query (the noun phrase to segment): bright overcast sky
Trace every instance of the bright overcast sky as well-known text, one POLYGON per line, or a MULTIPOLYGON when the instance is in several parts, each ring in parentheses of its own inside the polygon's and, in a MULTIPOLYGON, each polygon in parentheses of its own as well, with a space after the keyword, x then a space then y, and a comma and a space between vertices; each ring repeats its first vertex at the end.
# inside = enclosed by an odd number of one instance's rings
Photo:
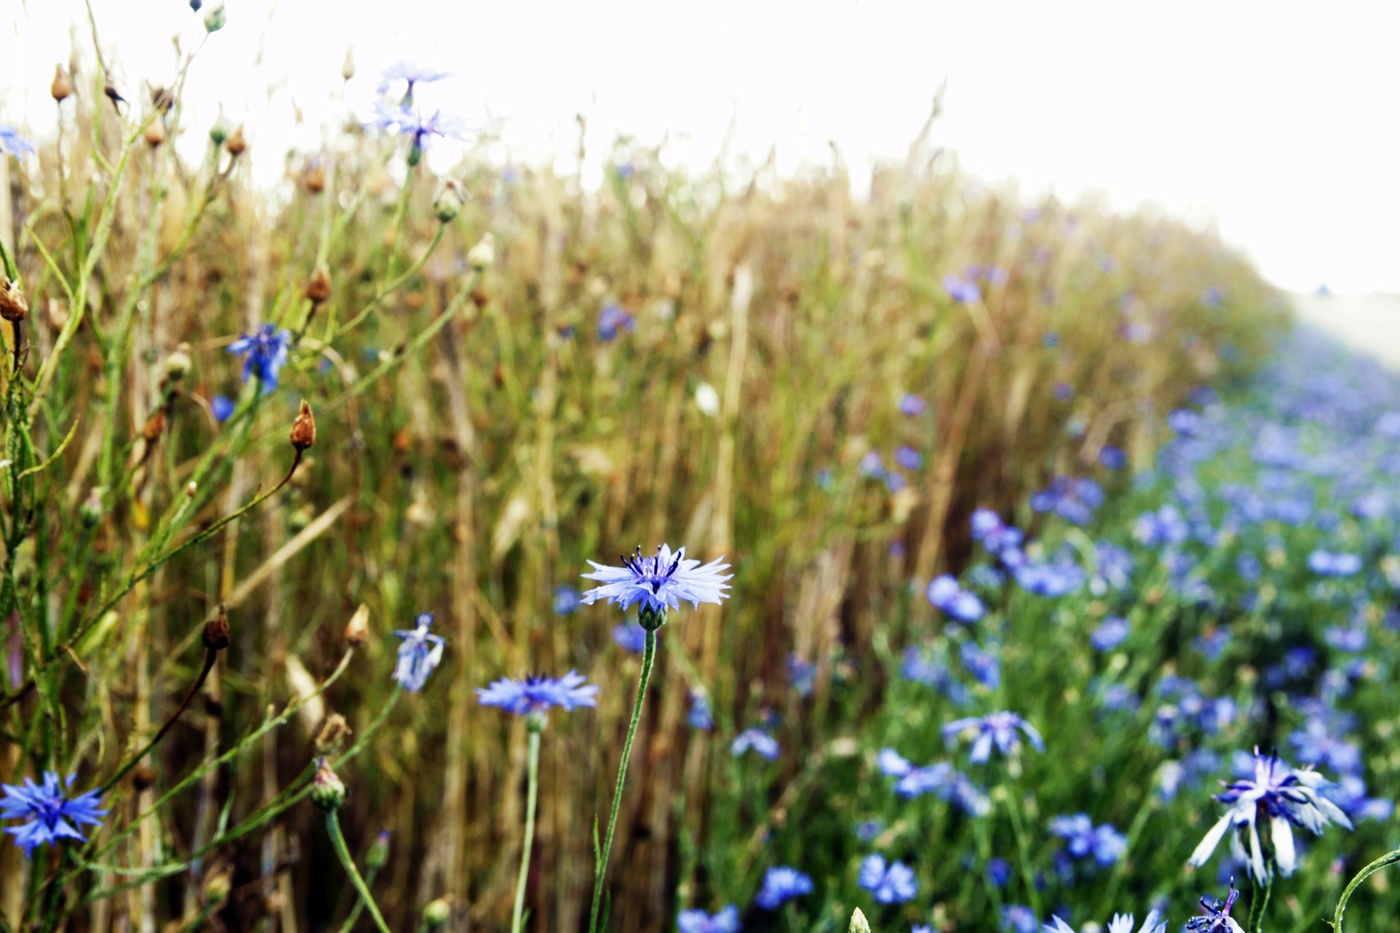
MULTIPOLYGON (((1400 292, 1400 57, 1400 5, 1390 3, 1176 2, 955 3, 855 0, 659 2, 450 3, 434 0, 227 0, 228 25, 207 44, 191 74, 185 101, 194 120, 212 120, 220 103, 230 123, 245 122, 260 176, 277 179, 287 147, 312 148, 342 110, 333 102, 347 45, 354 45, 359 74, 351 83, 345 107, 366 118, 379 69, 400 58, 454 73, 452 78, 419 92, 427 106, 477 120, 496 118, 509 154, 534 160, 575 150, 574 114, 588 114, 591 152, 602 159, 618 131, 650 144, 668 137, 676 160, 707 165, 734 120, 733 150, 760 159, 776 145, 781 167, 829 159, 828 141, 835 141, 857 174, 875 157, 902 156, 946 78, 945 116, 934 128, 934 142, 957 152, 963 168, 989 181, 1015 180, 1028 195, 1052 188, 1065 198, 1097 189, 1122 209, 1150 201, 1197 224, 1214 219, 1226 240, 1248 251, 1268 278, 1288 288, 1400 292)), ((88 42, 82 4, 71 0, 4 0, 0 23, 0 119, 44 134, 54 118, 47 90, 55 61, 67 60, 72 22, 88 42)), ((185 0, 92 0, 105 47, 126 89, 167 82, 175 66, 170 36, 197 39, 203 28, 185 0)))

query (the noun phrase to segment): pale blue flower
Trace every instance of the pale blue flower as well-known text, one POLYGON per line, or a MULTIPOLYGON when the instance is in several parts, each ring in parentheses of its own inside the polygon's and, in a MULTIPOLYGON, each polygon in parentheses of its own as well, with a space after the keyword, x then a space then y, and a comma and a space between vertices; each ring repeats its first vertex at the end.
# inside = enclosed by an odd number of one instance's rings
POLYGON ((409 692, 419 692, 429 676, 441 660, 446 642, 442 637, 429 633, 428 629, 434 620, 433 613, 423 613, 415 618, 415 630, 396 630, 394 634, 405 641, 399 646, 396 667, 393 676, 409 692))
POLYGON ((813 886, 810 877, 788 866, 780 866, 767 869, 761 889, 755 897, 755 902, 761 907, 767 910, 773 910, 789 899, 811 893, 813 886))
POLYGON ((916 896, 918 891, 918 883, 912 870, 901 862, 886 863, 884 856, 877 853, 868 856, 863 860, 859 872, 858 882, 861 887, 871 891, 875 902, 888 904, 905 902, 916 896))
POLYGON ((732 904, 728 904, 712 916, 699 909, 682 911, 677 920, 679 933, 736 933, 741 929, 738 908, 732 904))
POLYGON ((641 603, 644 609, 659 612, 678 608, 681 601, 689 602, 697 609, 701 602, 719 604, 728 594, 730 575, 720 574, 730 565, 721 563, 722 557, 702 566, 700 560, 686 559, 684 546, 673 553, 667 544, 662 543, 653 557, 643 557, 639 547, 632 557, 623 556, 623 567, 611 567, 588 561, 595 571, 581 576, 604 584, 583 593, 582 602, 590 605, 600 598, 625 610, 634 604, 641 603))
POLYGON ((477 690, 479 701, 482 705, 495 706, 517 715, 545 712, 553 706, 568 711, 583 707, 596 707, 597 685, 587 684, 585 676, 571 670, 568 674, 555 678, 534 674, 521 680, 500 679, 488 686, 477 690))
POLYGON ((738 735, 731 745, 731 754, 737 757, 751 749, 767 760, 772 761, 779 757, 780 747, 776 740, 766 733, 756 728, 749 728, 738 735))
POLYGON ((967 730, 976 730, 976 735, 969 758, 973 763, 983 763, 988 760, 994 745, 1003 754, 1009 754, 1020 745, 1017 729, 1021 732, 1036 750, 1044 752, 1043 740, 1037 730, 1017 714, 1001 710, 981 717, 966 717, 955 720, 942 727, 943 737, 948 740, 967 730))

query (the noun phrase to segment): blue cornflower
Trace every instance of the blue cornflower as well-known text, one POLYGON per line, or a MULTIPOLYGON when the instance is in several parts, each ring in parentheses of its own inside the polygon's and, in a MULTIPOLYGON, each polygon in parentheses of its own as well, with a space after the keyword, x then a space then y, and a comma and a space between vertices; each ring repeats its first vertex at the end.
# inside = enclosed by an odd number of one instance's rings
POLYGON ((28 154, 33 154, 36 150, 32 143, 20 135, 14 127, 0 125, 0 153, 7 153, 19 159, 28 154))
POLYGON ((899 399, 898 406, 898 410, 903 414, 907 416, 916 416, 922 413, 926 407, 926 401, 921 397, 914 394, 905 394, 899 399))
POLYGON ((616 625, 612 630, 612 638, 620 646, 626 650, 635 653, 642 653, 645 648, 646 631, 638 622, 626 622, 616 625))
POLYGON ((914 898, 918 891, 918 883, 912 870, 901 862, 886 863, 884 856, 877 853, 866 857, 860 866, 858 882, 861 887, 871 891, 875 902, 887 904, 902 903, 914 898))
MULTIPOLYGON (((1133 933, 1134 914, 1125 915, 1115 914, 1105 929, 1105 933, 1133 933)), ((1151 909, 1136 933, 1165 933, 1167 922, 1159 919, 1159 912, 1151 909)), ((1043 927, 1044 933, 1076 933, 1073 929, 1057 916, 1052 916, 1052 923, 1043 927)))
POLYGON ((980 683, 993 689, 999 688, 1001 681, 1000 659, 994 651, 985 651, 972 641, 967 641, 960 646, 960 657, 965 668, 980 683))
POLYGON ((1127 463, 1127 456, 1125 450, 1116 446, 1106 445, 1100 449, 1098 456, 1098 462, 1107 469, 1116 470, 1123 468, 1127 463))
POLYGON ((1262 881, 1269 877, 1257 822, 1268 818, 1275 863, 1284 876, 1290 876, 1297 865, 1292 827, 1306 828, 1318 836, 1330 821, 1352 829, 1352 822, 1334 802, 1317 792, 1332 784, 1311 770, 1295 770, 1282 763, 1276 753, 1261 757, 1256 747, 1253 758, 1254 778, 1230 782, 1216 799, 1230 807, 1206 835, 1190 857, 1189 864, 1199 867, 1207 860, 1230 828, 1237 827, 1248 837, 1249 847, 1247 863, 1252 876, 1262 881))
POLYGON ((1344 553, 1333 553, 1322 549, 1318 549, 1310 553, 1307 559, 1308 568, 1319 575, 1330 576, 1352 576, 1362 568, 1362 560, 1359 555, 1344 553))
POLYGON ((1012 876, 1012 867, 1008 861, 999 857, 993 857, 986 863, 986 871, 993 884, 998 888, 1006 887, 1012 876))
POLYGON ((568 615, 574 612, 582 602, 579 592, 572 587, 561 584, 555 588, 553 603, 553 611, 555 615, 568 615))
POLYGON ((386 68, 381 76, 381 82, 377 90, 380 95, 388 93, 397 81, 406 81, 407 91, 403 100, 405 105, 411 104, 413 91, 416 84, 434 82, 450 76, 449 72, 441 72, 400 61, 386 68))
POLYGON ((880 454, 873 450, 864 454, 858 464, 858 468, 862 475, 876 480, 885 476, 885 470, 880 454))
POLYGON ((210 401, 210 406, 211 412, 216 422, 221 424, 231 417, 236 407, 236 403, 231 399, 222 395, 217 395, 210 401))
POLYGON ((46 771, 42 784, 35 784, 31 778, 25 777, 23 786, 1 784, 4 794, 0 799, 0 819, 29 819, 23 825, 7 828, 6 832, 14 834, 16 844, 24 849, 26 857, 30 857, 34 848, 42 844, 55 844, 61 837, 87 841, 78 828, 84 824, 100 825, 100 818, 109 811, 97 809, 102 793, 96 790, 72 797, 66 797, 65 789, 74 782, 76 775, 70 775, 62 783, 57 773, 46 771))
POLYGON ((1072 816, 1058 816, 1051 821, 1050 828, 1052 833, 1066 840, 1068 853, 1075 858, 1084 858, 1092 855, 1099 865, 1106 866, 1114 864, 1126 852, 1127 838, 1108 823, 1095 827, 1087 814, 1080 813, 1072 816))
POLYGON ((1244 933, 1242 927, 1230 916, 1230 912, 1238 896, 1238 892, 1231 881, 1227 899, 1222 901, 1209 895, 1202 896, 1200 906, 1205 914, 1188 920, 1185 927, 1188 933, 1244 933))
POLYGON ((442 637, 429 633, 428 629, 434 620, 433 613, 422 613, 415 618, 415 630, 397 630, 393 633, 405 641, 399 646, 397 664, 392 677, 413 693, 421 690, 427 678, 440 662, 446 642, 442 637))
POLYGON ((810 877, 788 866, 780 866, 767 869, 761 889, 755 897, 755 902, 764 909, 773 910, 789 899, 810 893, 814 889, 810 877))
POLYGON ((801 697, 810 697, 815 687, 816 665, 801 658, 795 654, 791 654, 788 659, 788 670, 791 686, 801 697))
POLYGON ((662 543, 654 557, 643 557, 639 547, 631 558, 623 556, 623 567, 611 567, 588 561, 595 571, 581 576, 604 584, 583 593, 583 602, 590 605, 600 598, 625 610, 635 603, 641 603, 643 612, 662 614, 668 609, 678 608, 681 601, 689 601, 695 609, 702 602, 719 604, 727 596, 728 581, 733 576, 720 574, 730 565, 721 563, 722 557, 702 566, 700 560, 686 559, 684 546, 673 553, 667 544, 662 543))
POLYGON ((976 282, 961 277, 955 274, 948 274, 944 280, 944 287, 947 292, 955 301, 968 303, 980 300, 981 295, 980 289, 976 282))
POLYGON ((1325 766, 1344 774, 1360 773, 1362 766, 1361 754, 1357 746, 1336 735, 1326 722, 1314 718, 1308 721, 1304 729, 1295 731, 1290 735, 1289 740, 1298 750, 1298 757, 1304 764, 1325 766))
POLYGON ((898 464, 907 470, 911 471, 915 471, 919 470, 922 464, 922 456, 918 451, 906 445, 897 448, 894 455, 894 458, 898 464))
POLYGON ((1003 754, 1009 754, 1019 746, 1018 728, 1036 750, 1044 752, 1044 743, 1038 731, 1017 714, 1005 711, 990 713, 982 717, 967 717, 958 719, 943 726, 941 730, 946 741, 973 727, 978 731, 969 758, 973 763, 983 763, 989 759, 993 745, 1003 754))
POLYGON ((573 670, 560 678, 532 675, 520 680, 500 679, 485 688, 477 688, 479 702, 483 705, 496 706, 517 715, 543 713, 556 706, 568 711, 582 707, 596 707, 597 685, 587 684, 585 676, 573 670))
POLYGON ((1001 908, 1001 928, 1012 933, 1037 933, 1039 922, 1031 908, 1023 905, 1006 905, 1001 908))
POLYGON ((690 692, 691 705, 687 715, 687 724, 692 728, 707 731, 714 729, 713 716, 706 692, 702 689, 695 689, 690 692))
POLYGON ((985 614, 985 607, 977 595, 961 589, 954 577, 944 574, 930 582, 926 590, 926 596, 931 604, 959 621, 975 622, 985 614))
POLYGON ((466 137, 468 130, 465 122, 457 118, 443 116, 439 110, 427 117, 408 109, 392 107, 380 101, 376 105, 376 117, 371 126, 385 133, 412 136, 409 158, 409 164, 416 164, 433 137, 462 140, 466 137))
POLYGON ((738 735, 731 744, 731 754, 737 757, 751 749, 768 761, 776 760, 780 752, 779 743, 768 734, 757 728, 749 728, 738 735))
POLYGON ((740 929, 739 911, 735 905, 729 903, 711 917, 702 910, 695 909, 681 912, 677 920, 679 933, 737 933, 740 929))
POLYGON ((1090 637, 1090 642, 1095 649, 1101 652, 1106 652, 1111 650, 1123 641, 1129 634, 1130 626, 1127 620, 1120 617, 1111 616, 1104 619, 1090 637))
POLYGON ((243 379, 246 383, 255 374, 262 385, 262 391, 267 394, 278 386, 280 371, 287 361, 291 333, 285 329, 278 329, 270 323, 264 323, 252 333, 243 335, 228 346, 228 353, 246 354, 243 370, 243 379))
POLYGON ((608 304, 601 310, 598 321, 597 330, 599 338, 607 343, 615 339, 619 330, 632 334, 635 330, 635 318, 621 307, 613 304, 608 304))

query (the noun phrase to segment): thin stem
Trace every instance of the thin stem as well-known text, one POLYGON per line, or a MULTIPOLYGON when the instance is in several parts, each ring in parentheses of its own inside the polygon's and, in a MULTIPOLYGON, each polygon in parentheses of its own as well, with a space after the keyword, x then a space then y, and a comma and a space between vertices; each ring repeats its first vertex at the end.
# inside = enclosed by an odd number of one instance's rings
POLYGON ((332 811, 326 813, 326 825, 334 847, 361 900, 369 910, 381 933, 392 933, 378 908, 364 880, 358 872, 341 832, 336 813, 332 811))
POLYGON ((1038 916, 1041 912, 1039 896, 1030 862, 1030 849, 1021 816, 1019 794, 1004 770, 1001 783, 1018 848, 1022 875, 1027 887, 1028 896, 1033 910, 1038 916))
POLYGON ((206 649, 205 657, 201 671, 179 706, 154 736, 140 751, 133 755, 98 789, 103 796, 114 786, 146 756, 173 726, 187 708, 204 683, 217 660, 219 650, 211 647, 206 649))
POLYGON ((642 663, 633 711, 623 748, 607 830, 602 848, 598 854, 595 866, 595 884, 590 915, 589 933, 596 933, 603 884, 612 843, 632 746, 642 713, 645 692, 655 658, 656 642, 656 631, 649 629, 646 633, 642 663))
POLYGON ((1341 933, 1343 924, 1343 915, 1348 902, 1355 891, 1369 876, 1382 869, 1400 861, 1400 847, 1364 866, 1348 884, 1340 896, 1331 925, 1335 933, 1341 933))
POLYGON ((1248 922, 1248 933, 1262 933, 1263 920, 1270 899, 1273 876, 1272 871, 1274 867, 1271 862, 1270 867, 1271 871, 1262 885, 1255 879, 1251 878, 1252 892, 1248 922))
POLYGON ((529 733, 527 774, 528 778, 527 805, 525 831, 520 868, 516 891, 511 929, 513 933, 519 933, 523 928, 522 924, 524 901, 534 833, 538 786, 538 765, 540 741, 540 733, 537 728, 531 727, 529 733))

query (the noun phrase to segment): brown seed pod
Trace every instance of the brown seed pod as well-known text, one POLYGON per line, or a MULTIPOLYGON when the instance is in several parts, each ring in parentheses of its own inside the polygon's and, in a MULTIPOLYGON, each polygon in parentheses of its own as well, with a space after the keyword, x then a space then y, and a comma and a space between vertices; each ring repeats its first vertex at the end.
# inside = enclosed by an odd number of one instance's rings
POLYGON ((313 446, 316 436, 316 431, 313 413, 308 403, 303 399, 300 404, 300 410, 294 421, 290 431, 289 438, 291 443, 299 453, 313 446))

